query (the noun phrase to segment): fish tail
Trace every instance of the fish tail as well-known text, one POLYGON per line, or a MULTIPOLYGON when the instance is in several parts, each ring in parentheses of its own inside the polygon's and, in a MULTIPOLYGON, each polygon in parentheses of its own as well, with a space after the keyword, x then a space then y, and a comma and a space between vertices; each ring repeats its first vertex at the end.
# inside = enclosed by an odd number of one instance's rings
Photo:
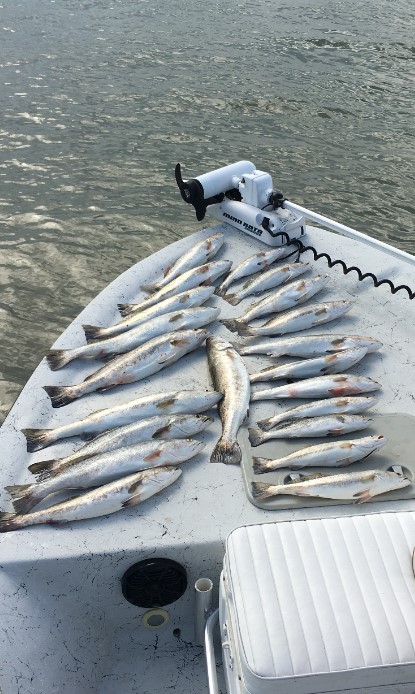
POLYGON ((70 403, 75 400, 79 397, 76 390, 75 390, 74 386, 43 386, 44 389, 49 396, 52 403, 52 407, 57 408, 62 407, 70 403))
POLYGON ((28 428, 21 430, 26 438, 28 452, 34 452, 42 449, 46 447, 51 444, 54 440, 51 433, 54 429, 40 429, 28 428))
POLYGON ((103 337, 102 333, 105 329, 99 326, 87 325, 83 325, 82 327, 84 331, 87 342, 90 340, 100 339, 103 337))
POLYGON ((154 283, 150 284, 145 284, 140 286, 141 290, 148 294, 152 294, 159 290, 160 288, 159 284, 157 283, 154 283))
POLYGON ((249 439, 252 446, 255 447, 262 444, 264 441, 264 434, 262 430, 261 429, 256 427, 251 427, 253 428, 248 428, 249 435, 249 439))
POLYGON ((137 306, 134 304, 117 304, 118 309, 120 313, 123 317, 127 316, 135 310, 137 306))
POLYGON ((223 297, 227 289, 227 286, 223 283, 219 285, 218 285, 213 293, 217 296, 223 297))
POLYGON ((260 420, 257 424, 262 431, 269 431, 274 425, 274 421, 275 421, 273 417, 269 417, 268 419, 260 419, 260 420))
POLYGON ((55 458, 50 460, 46 460, 31 464, 28 468, 31 473, 37 477, 37 482, 43 481, 51 476, 51 472, 53 469, 57 461, 55 458))
POLYGON ((18 515, 14 513, 0 512, 0 533, 12 531, 18 529, 22 525, 15 521, 18 519, 18 515))
POLYGON ((221 437, 213 450, 210 461, 214 463, 235 464, 240 464, 242 456, 241 450, 237 441, 228 441, 221 437))
POLYGON ((244 322, 238 319, 224 319, 220 321, 226 328, 232 332, 239 332, 240 327, 242 327, 246 324, 244 322))
POLYGON ((56 350, 52 349, 47 352, 46 356, 47 362, 51 370, 55 371, 61 368, 67 364, 71 361, 77 357, 74 353, 74 350, 56 350))
POLYGON ((15 509, 16 513, 21 514, 29 512, 41 499, 36 494, 37 484, 29 484, 27 485, 20 485, 6 486, 5 489, 11 496, 14 509, 15 509))
POLYGON ((258 457, 254 457, 253 460, 253 470, 254 474, 262 474, 268 472, 269 472, 268 464, 270 463, 269 459, 258 457))
POLYGON ((276 486, 266 483, 256 482, 252 482, 251 490, 253 498, 259 500, 268 498, 276 495, 276 486))
POLYGON ((241 299, 239 298, 237 294, 226 294, 228 295, 223 295, 223 299, 225 300, 232 305, 236 305, 240 303, 241 299))
POLYGON ((248 336, 255 335, 256 333, 256 329, 250 326, 246 323, 241 321, 236 321, 237 324, 236 329, 239 335, 242 336, 248 336))

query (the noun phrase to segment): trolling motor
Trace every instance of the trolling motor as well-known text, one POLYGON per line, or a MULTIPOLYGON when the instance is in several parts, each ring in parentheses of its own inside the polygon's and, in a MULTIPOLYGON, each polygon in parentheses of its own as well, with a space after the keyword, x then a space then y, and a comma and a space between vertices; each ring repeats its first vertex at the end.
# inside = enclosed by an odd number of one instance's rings
POLYGON ((180 164, 176 164, 175 173, 176 181, 184 201, 194 206, 198 221, 203 220, 206 212, 223 222, 227 223, 252 236, 259 238, 268 245, 273 246, 283 245, 287 239, 282 233, 288 234, 290 238, 297 238, 305 234, 305 216, 283 207, 284 197, 281 192, 273 188, 272 178, 268 173, 257 170, 254 164, 248 161, 240 161, 185 181, 182 177, 180 164))

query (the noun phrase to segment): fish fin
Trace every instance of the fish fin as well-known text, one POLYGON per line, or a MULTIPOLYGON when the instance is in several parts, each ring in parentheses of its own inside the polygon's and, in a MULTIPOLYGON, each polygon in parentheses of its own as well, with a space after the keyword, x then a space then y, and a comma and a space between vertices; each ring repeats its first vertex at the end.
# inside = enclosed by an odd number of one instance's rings
POLYGON ((77 399, 76 391, 73 390, 73 386, 44 386, 43 388, 49 396, 52 403, 52 407, 57 408, 64 406, 68 404, 77 399))
POLYGON ((144 292, 151 295, 157 291, 161 288, 157 282, 152 284, 147 284, 141 285, 140 289, 144 292))
POLYGON ((210 462, 214 463, 235 464, 240 464, 242 456, 241 450, 238 442, 236 441, 232 442, 226 441, 222 436, 217 443, 211 455, 210 462))
POLYGON ((0 533, 8 532, 19 528, 19 525, 14 522, 18 515, 14 513, 4 512, 0 512, 0 533))
POLYGON ((124 317, 128 315, 134 311, 137 307, 139 305, 133 304, 117 304, 117 307, 121 315, 124 317))
POLYGON ((227 294, 222 297, 222 298, 229 303, 234 306, 240 303, 241 299, 239 298, 237 294, 227 294))
POLYGON ((265 499, 275 495, 271 490, 275 485, 253 481, 251 484, 251 491, 253 499, 265 499))
POLYGON ((140 492, 130 497, 125 501, 122 504, 122 508, 126 508, 134 506, 138 504, 139 504, 142 499, 142 495, 140 492))
POLYGON ((235 321, 236 325, 236 330, 240 336, 248 336, 255 335, 255 329, 247 324, 241 321, 235 321))
POLYGON ((263 432, 260 428, 254 427, 248 429, 249 435, 249 439, 252 446, 255 447, 262 444, 264 441, 264 436, 263 432))
POLYGON ((371 495, 370 489, 367 488, 353 495, 354 499, 355 497, 355 502, 353 503, 358 504, 363 503, 369 501, 372 497, 372 493, 371 495))
POLYGON ((245 325, 246 324, 242 321, 238 319, 224 319, 220 321, 229 331, 234 332, 239 332, 239 329, 245 325))
POLYGON ((214 292, 215 295, 221 297, 225 296, 224 295, 224 292, 226 292, 227 288, 226 286, 224 287, 223 288, 221 284, 217 286, 214 292))
POLYGON ((67 364, 71 361, 77 357, 74 355, 73 350, 55 350, 51 349, 46 353, 46 357, 48 365, 51 370, 55 371, 61 368, 67 364))
POLYGON ((268 464, 270 460, 265 458, 259 457, 254 457, 253 460, 253 470, 254 474, 262 474, 268 472, 269 472, 268 464))
POLYGON ((263 431, 268 431, 273 428, 273 423, 272 418, 268 418, 268 419, 261 420, 257 422, 257 426, 263 431))
POLYGON ((51 432, 53 432, 53 429, 40 429, 29 428, 21 430, 24 435, 26 439, 28 452, 34 452, 42 449, 52 443, 51 438, 51 432))
POLYGON ((51 469, 52 470, 56 462, 56 459, 49 459, 51 460, 46 460, 31 464, 28 469, 32 474, 36 475, 42 475, 48 472, 47 476, 49 477, 51 469))
MULTIPOLYGON (((185 346, 189 344, 189 340, 180 338, 173 338, 170 340, 170 344, 173 346, 180 347, 185 346)), ((172 357, 170 356, 167 358, 169 359, 172 357)), ((163 362, 165 361, 164 359, 163 362)))
POLYGON ((96 326, 85 324, 82 327, 84 331, 87 342, 99 339, 103 336, 101 334, 104 329, 100 326, 96 326))
POLYGON ((152 438, 155 439, 162 439, 165 435, 169 433, 171 429, 171 425, 167 425, 163 427, 162 427, 153 433, 152 438))
POLYGON ((28 512, 41 500, 35 497, 35 493, 37 485, 35 484, 29 484, 27 485, 18 485, 6 486, 5 489, 11 496, 14 509, 19 514, 23 514, 28 512))

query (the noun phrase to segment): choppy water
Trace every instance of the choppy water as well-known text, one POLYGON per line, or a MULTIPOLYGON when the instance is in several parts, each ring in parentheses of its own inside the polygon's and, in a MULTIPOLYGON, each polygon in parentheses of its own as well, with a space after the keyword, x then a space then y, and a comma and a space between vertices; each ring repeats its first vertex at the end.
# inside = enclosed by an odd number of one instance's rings
POLYGON ((3 0, 0 9, 0 349, 1 353, 0 414, 6 412, 47 348, 87 302, 112 279, 143 256, 201 227, 174 188, 174 165, 180 160, 187 178, 242 158, 273 174, 274 182, 289 198, 414 253, 414 133, 415 23, 413 5, 408 0, 326 1, 292 0, 283 4, 268 0, 241 0, 193 2, 173 0, 3 0))

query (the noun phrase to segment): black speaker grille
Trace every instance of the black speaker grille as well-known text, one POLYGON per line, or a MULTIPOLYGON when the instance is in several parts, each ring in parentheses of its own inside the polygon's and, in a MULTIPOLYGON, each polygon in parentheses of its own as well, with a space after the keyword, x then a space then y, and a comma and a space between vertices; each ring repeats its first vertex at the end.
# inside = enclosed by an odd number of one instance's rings
POLYGON ((136 563, 126 571, 122 579, 122 591, 125 599, 136 606, 148 608, 155 607, 161 607, 173 603, 183 595, 187 587, 187 576, 186 569, 180 564, 171 559, 161 558, 152 558, 136 563))

